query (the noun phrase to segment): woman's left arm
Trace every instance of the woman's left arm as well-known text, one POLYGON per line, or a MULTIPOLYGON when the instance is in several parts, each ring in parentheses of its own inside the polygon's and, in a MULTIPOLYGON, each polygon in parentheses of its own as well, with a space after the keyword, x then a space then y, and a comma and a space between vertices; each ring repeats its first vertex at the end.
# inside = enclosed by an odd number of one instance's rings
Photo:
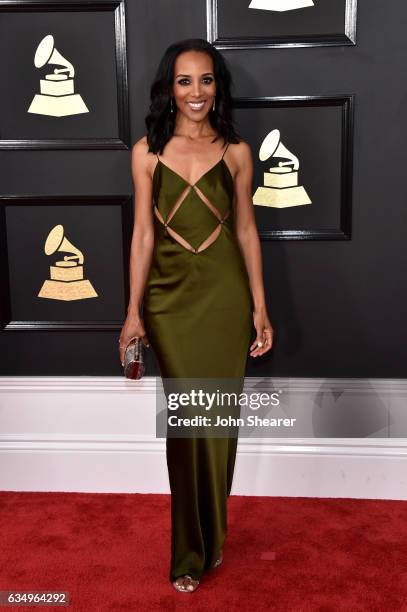
POLYGON ((234 200, 235 210, 235 225, 236 235, 247 269, 254 306, 253 321, 257 336, 250 348, 250 356, 255 357, 265 354, 271 348, 273 341, 273 329, 268 316, 264 292, 262 258, 261 247, 257 229, 252 198, 253 170, 252 152, 247 142, 242 141, 234 148, 235 152, 235 164, 237 168, 234 182, 235 196, 234 200), (258 342, 263 345, 258 347, 258 342))

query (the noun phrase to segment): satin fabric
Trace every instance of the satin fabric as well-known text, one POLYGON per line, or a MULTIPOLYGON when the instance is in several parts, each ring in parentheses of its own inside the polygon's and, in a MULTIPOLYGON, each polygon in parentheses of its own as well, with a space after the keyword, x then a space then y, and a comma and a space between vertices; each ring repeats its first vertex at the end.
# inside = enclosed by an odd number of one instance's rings
MULTIPOLYGON (((152 262, 144 293, 143 314, 146 332, 157 358, 162 378, 233 378, 243 384, 252 328, 252 300, 246 267, 234 231, 233 198, 234 187, 232 177, 222 155, 221 160, 207 171, 195 184, 223 216, 230 210, 230 214, 223 224, 219 235, 209 247, 197 253, 188 250, 167 233, 159 219, 154 215, 155 241, 152 262)), ((237 442, 237 438, 174 438, 166 437, 166 453, 171 493, 171 557, 169 577, 171 581, 187 573, 199 580, 205 570, 209 570, 218 557, 227 533, 227 502, 233 479, 237 442)), ((219 220, 192 188, 168 224, 195 248, 211 234, 219 220)), ((153 179, 153 198, 164 220, 180 196, 190 184, 181 176, 158 160, 153 179)))

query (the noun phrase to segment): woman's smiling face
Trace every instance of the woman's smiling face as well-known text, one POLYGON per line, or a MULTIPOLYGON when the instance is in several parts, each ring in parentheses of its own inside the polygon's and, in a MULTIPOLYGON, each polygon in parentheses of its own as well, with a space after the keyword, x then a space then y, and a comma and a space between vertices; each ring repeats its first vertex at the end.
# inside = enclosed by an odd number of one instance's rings
POLYGON ((201 121, 211 110, 216 93, 216 88, 212 58, 207 53, 194 51, 188 51, 180 54, 176 59, 174 67, 174 74, 173 93, 178 110, 192 120, 201 121))

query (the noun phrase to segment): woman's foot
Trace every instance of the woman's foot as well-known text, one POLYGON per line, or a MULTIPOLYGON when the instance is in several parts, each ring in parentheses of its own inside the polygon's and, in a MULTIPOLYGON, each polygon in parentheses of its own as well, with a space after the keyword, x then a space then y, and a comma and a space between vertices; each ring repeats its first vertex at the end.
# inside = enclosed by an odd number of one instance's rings
POLYGON ((220 552, 219 557, 215 562, 213 565, 213 568, 220 566, 223 561, 223 551, 221 548, 220 552))
POLYGON ((200 580, 194 580, 189 574, 179 577, 172 583, 174 587, 177 591, 184 592, 191 592, 195 591, 199 584, 200 580))

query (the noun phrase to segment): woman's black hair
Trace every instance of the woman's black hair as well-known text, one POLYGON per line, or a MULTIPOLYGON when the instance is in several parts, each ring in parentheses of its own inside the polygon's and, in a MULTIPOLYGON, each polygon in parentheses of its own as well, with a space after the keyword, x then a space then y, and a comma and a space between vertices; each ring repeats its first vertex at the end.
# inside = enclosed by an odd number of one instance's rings
POLYGON ((149 147, 149 152, 162 153, 165 146, 174 133, 176 112, 170 113, 171 91, 173 86, 175 61, 178 55, 187 51, 195 51, 207 53, 213 61, 216 92, 215 111, 211 110, 209 114, 209 121, 214 130, 223 138, 225 143, 239 143, 241 138, 234 128, 232 114, 232 100, 231 93, 232 77, 223 57, 213 45, 204 39, 195 38, 182 40, 169 46, 165 52, 160 62, 150 90, 150 104, 149 113, 145 119, 147 130, 147 140, 149 147))

